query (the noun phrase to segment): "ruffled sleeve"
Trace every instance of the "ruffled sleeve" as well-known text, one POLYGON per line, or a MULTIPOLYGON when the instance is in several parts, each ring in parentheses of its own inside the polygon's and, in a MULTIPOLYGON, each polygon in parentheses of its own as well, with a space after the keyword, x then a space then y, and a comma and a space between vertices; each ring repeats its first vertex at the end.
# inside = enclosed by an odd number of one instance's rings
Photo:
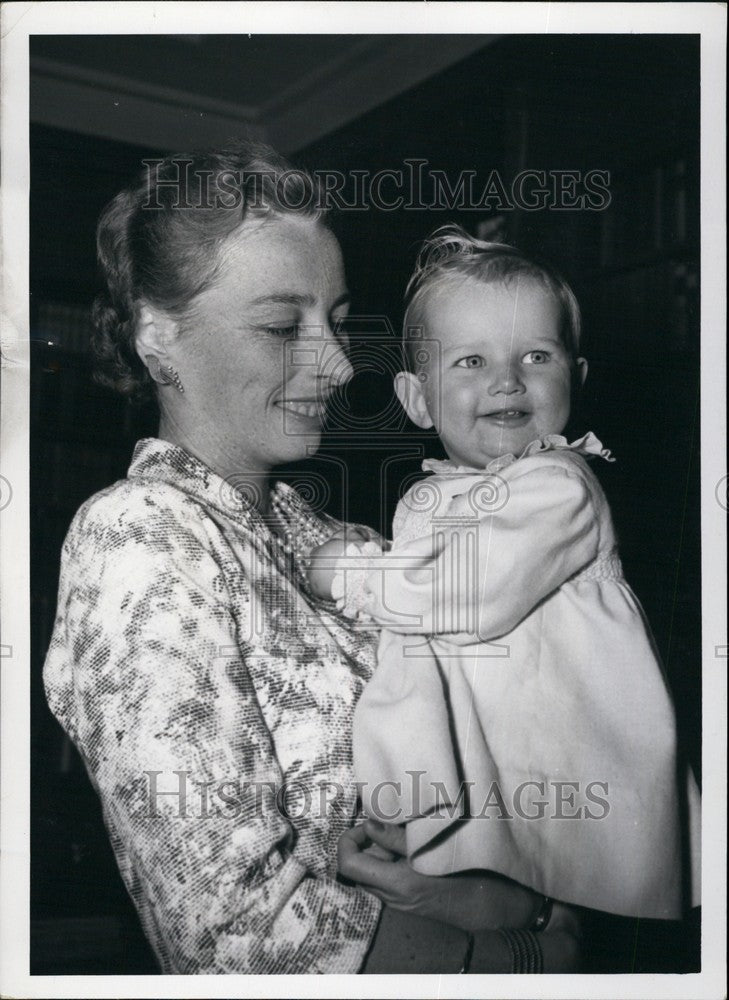
POLYGON ((593 432, 588 432, 580 438, 570 443, 563 435, 547 435, 530 442, 518 456, 512 453, 508 453, 493 460, 483 469, 459 466, 449 460, 427 459, 422 462, 423 471, 449 475, 458 474, 473 474, 474 472, 499 473, 521 459, 551 451, 568 451, 589 459, 599 457, 609 462, 615 461, 610 449, 605 448, 593 432))
POLYGON ((337 609, 345 616, 354 619, 364 619, 370 617, 363 611, 374 595, 368 584, 372 571, 376 569, 383 554, 385 544, 384 539, 381 545, 372 540, 361 544, 350 542, 346 547, 343 557, 339 560, 332 584, 332 597, 336 603, 337 609))

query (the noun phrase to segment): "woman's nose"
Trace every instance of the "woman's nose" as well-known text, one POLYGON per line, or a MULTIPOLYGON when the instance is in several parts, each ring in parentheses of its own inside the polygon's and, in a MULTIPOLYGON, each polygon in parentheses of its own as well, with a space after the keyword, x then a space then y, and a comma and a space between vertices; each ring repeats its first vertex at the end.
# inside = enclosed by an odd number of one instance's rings
POLYGON ((353 376, 354 372, 346 352, 346 341, 338 337, 328 324, 323 326, 319 325, 302 326, 297 337, 291 344, 287 358, 291 369, 289 377, 293 376, 297 370, 296 377, 315 384, 317 394, 329 392, 345 383, 353 376))
POLYGON ((343 385, 353 377, 354 370, 348 357, 345 344, 332 330, 328 330, 325 334, 324 342, 321 347, 317 376, 319 382, 326 382, 332 389, 343 385))
POLYGON ((525 387, 519 376, 517 368, 511 365, 507 365, 490 372, 489 392, 491 395, 520 393, 524 391, 525 387))

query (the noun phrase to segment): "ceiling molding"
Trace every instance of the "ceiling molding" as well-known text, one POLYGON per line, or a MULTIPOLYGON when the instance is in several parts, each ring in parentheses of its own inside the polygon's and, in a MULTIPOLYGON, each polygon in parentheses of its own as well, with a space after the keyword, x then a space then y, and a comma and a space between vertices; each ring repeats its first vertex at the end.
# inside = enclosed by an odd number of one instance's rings
POLYGON ((214 100, 182 90, 143 84, 137 80, 33 56, 30 61, 30 120, 37 123, 155 149, 172 151, 218 143, 242 134, 266 138, 257 120, 258 112, 253 107, 214 100))
POLYGON ((366 37, 335 58, 328 58, 321 66, 259 105, 244 105, 97 70, 57 60, 31 57, 30 117, 33 122, 150 148, 171 151, 217 144, 236 136, 247 135, 268 141, 286 154, 293 153, 457 62, 500 37, 493 35, 384 35, 366 37))
POLYGON ((184 106, 225 117, 252 119, 256 118, 260 110, 258 106, 247 105, 216 99, 179 88, 165 87, 120 75, 73 65, 60 61, 37 56, 32 56, 30 61, 31 73, 55 79, 87 84, 95 88, 114 92, 120 95, 131 95, 175 106, 184 106))
POLYGON ((339 75, 345 75, 353 60, 371 62, 383 39, 379 36, 366 36, 350 44, 339 53, 324 60, 320 66, 301 77, 296 78, 290 85, 282 87, 272 99, 261 103, 260 114, 269 116, 281 113, 289 109, 317 89, 322 89, 339 75))
POLYGON ((404 92, 498 39, 500 35, 383 35, 374 40, 354 63, 350 58, 315 88, 292 99, 287 106, 272 107, 264 120, 270 143, 287 153, 298 150, 404 92))

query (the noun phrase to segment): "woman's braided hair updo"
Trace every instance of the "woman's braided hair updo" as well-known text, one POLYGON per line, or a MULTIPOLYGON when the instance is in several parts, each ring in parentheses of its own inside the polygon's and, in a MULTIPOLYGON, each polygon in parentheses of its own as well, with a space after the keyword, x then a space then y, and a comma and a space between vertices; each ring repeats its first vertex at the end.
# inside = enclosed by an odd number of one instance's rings
POLYGON ((219 247, 249 214, 290 213, 318 219, 325 213, 315 180, 305 171, 295 169, 281 156, 264 144, 241 140, 223 149, 171 155, 163 159, 147 159, 137 182, 119 193, 104 209, 97 227, 97 257, 107 289, 94 301, 92 345, 97 381, 138 402, 153 398, 155 385, 135 348, 136 328, 140 304, 146 302, 182 319, 195 298, 213 282, 221 263, 219 247))

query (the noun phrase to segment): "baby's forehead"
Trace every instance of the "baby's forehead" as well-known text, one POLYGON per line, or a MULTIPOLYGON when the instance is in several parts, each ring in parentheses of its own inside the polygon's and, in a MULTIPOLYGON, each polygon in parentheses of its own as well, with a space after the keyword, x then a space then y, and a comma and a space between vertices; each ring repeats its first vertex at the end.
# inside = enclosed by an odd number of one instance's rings
POLYGON ((562 305, 554 290, 536 275, 509 275, 486 279, 457 273, 440 275, 422 289, 421 300, 417 308, 418 318, 425 331, 437 329, 441 334, 456 336, 464 330, 483 330, 484 335, 505 322, 510 326, 518 321, 527 325, 531 323, 561 326, 563 310, 562 305))
POLYGON ((557 291, 547 279, 538 274, 522 272, 484 276, 443 269, 420 288, 409 307, 404 330, 405 347, 410 364, 416 369, 438 366, 460 350, 466 353, 489 353, 494 349, 521 350, 527 342, 556 341, 568 350, 563 333, 567 317, 564 304, 557 291))
POLYGON ((554 291, 545 280, 538 275, 527 273, 509 273, 501 275, 480 275, 446 270, 436 275, 421 288, 421 310, 425 311, 444 304, 460 304, 465 308, 474 303, 481 303, 495 300, 512 299, 520 293, 544 299, 545 309, 555 298, 554 291))

